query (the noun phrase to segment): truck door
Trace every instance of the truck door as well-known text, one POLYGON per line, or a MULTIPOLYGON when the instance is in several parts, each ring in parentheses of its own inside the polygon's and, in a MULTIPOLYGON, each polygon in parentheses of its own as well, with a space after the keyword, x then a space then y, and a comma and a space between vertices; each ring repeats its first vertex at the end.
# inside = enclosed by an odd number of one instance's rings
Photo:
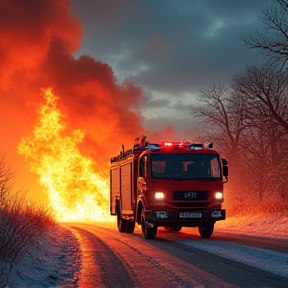
POLYGON ((140 158, 139 165, 139 176, 137 180, 138 186, 138 194, 141 195, 143 190, 146 190, 147 174, 147 156, 145 155, 140 158))
POLYGON ((120 180, 121 186, 121 202, 122 214, 133 214, 132 205, 132 162, 131 162, 121 166, 121 171, 120 175, 121 181, 120 180))

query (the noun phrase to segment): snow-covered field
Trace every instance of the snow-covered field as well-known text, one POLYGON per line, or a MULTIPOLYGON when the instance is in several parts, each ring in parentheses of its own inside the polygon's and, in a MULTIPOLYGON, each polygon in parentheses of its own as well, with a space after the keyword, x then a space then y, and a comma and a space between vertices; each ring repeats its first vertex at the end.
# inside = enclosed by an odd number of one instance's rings
MULTIPOLYGON (((79 270, 81 266, 81 256, 80 247, 74 235, 64 227, 60 226, 52 229, 48 237, 41 240, 22 260, 9 274, 9 283, 5 286, 11 288, 32 287, 74 287, 77 282, 79 270)), ((256 217, 229 218, 216 224, 215 231, 235 234, 260 236, 276 238, 288 239, 288 216, 270 217, 256 217)))

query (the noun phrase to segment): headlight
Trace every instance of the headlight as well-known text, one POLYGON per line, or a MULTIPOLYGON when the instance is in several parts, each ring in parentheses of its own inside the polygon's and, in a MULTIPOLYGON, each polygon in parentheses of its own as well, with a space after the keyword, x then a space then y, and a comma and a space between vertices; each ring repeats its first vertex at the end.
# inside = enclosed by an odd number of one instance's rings
POLYGON ((159 191, 155 192, 155 199, 162 200, 160 199, 164 199, 164 192, 157 192, 159 191))
POLYGON ((223 193, 221 192, 216 192, 215 195, 215 199, 220 200, 224 199, 223 198, 223 193))

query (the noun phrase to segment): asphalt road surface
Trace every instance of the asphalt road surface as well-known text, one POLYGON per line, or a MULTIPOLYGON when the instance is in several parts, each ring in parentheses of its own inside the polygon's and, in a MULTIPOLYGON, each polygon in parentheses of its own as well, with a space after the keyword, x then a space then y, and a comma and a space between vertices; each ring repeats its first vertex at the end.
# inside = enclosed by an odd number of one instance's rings
POLYGON ((234 236, 215 232, 210 239, 202 239, 195 228, 184 228, 179 232, 169 232, 159 227, 156 238, 152 240, 146 240, 141 233, 141 227, 136 227, 134 234, 119 233, 114 223, 96 224, 68 224, 70 228, 76 236, 80 244, 82 255, 82 267, 79 273, 78 287, 116 287, 141 287, 145 288, 160 287, 174 288, 183 287, 209 287, 213 288, 224 287, 259 287, 263 288, 274 287, 288 288, 288 244, 286 240, 262 238, 247 236, 234 236))

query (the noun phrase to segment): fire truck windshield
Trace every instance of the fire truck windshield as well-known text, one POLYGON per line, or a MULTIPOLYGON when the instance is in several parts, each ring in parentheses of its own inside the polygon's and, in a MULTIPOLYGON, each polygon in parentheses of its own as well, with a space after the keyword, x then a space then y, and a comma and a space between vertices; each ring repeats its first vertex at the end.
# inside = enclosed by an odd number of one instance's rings
POLYGON ((162 154, 151 154, 152 178, 161 179, 180 179, 187 180, 200 179, 215 180, 221 178, 220 168, 220 164, 219 155, 205 154, 200 154, 168 153, 162 154))

